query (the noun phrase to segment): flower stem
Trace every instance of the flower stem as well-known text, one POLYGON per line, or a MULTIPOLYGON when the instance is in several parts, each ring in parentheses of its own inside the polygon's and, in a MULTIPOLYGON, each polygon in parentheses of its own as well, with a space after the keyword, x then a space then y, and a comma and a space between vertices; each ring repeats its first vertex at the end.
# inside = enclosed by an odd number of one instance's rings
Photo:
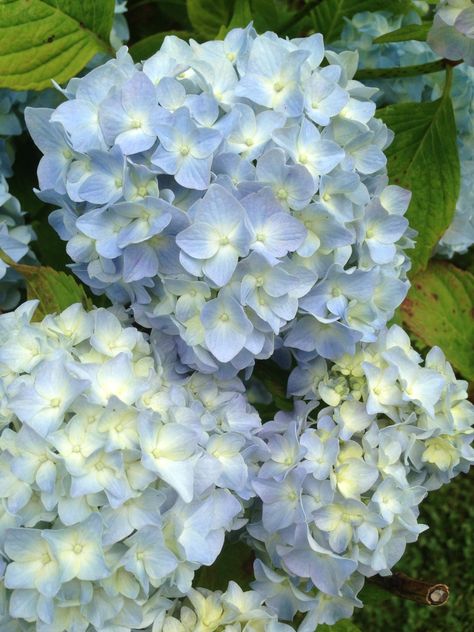
POLYGON ((371 577, 369 581, 375 584, 379 587, 400 597, 406 599, 422 604, 430 606, 439 606, 443 605, 448 601, 449 595, 449 589, 446 584, 440 583, 428 582, 412 578, 401 572, 386 577, 376 576, 371 577))

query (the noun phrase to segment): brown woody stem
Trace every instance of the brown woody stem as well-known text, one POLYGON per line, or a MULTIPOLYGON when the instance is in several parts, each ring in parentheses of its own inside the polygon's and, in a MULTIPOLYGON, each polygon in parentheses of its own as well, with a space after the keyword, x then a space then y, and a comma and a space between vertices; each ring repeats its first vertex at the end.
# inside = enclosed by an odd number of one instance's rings
POLYGON ((443 605, 448 601, 449 595, 449 588, 446 584, 429 582, 416 579, 410 577, 401 572, 397 572, 388 577, 374 576, 368 579, 377 586, 402 598, 414 601, 418 603, 430 606, 439 606, 443 605))

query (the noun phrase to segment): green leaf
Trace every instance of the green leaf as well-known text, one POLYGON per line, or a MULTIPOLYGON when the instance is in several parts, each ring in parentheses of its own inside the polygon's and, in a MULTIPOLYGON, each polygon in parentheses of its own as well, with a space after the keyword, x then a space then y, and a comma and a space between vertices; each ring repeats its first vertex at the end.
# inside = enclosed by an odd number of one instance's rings
POLYGON ((241 27, 242 28, 246 27, 252 20, 252 13, 250 5, 250 0, 235 0, 234 11, 230 22, 228 26, 228 30, 241 27))
POLYGON ((428 33, 432 25, 428 22, 423 24, 410 24, 380 36, 374 39, 374 43, 380 44, 412 40, 419 41, 426 41, 428 33))
POLYGON ((451 222, 459 194, 460 180, 460 169, 456 138, 456 129, 451 99, 446 95, 434 102, 418 103, 404 103, 386 107, 377 111, 377 115, 395 132, 395 138, 386 151, 390 182, 409 189, 412 193, 412 198, 407 214, 411 227, 418 231, 415 250, 411 251, 412 267, 412 275, 425 268, 436 244, 451 222))
POLYGON ((72 304, 80 302, 87 309, 93 309, 92 301, 85 292, 84 288, 72 275, 57 271, 47 266, 33 266, 16 263, 0 252, 0 257, 15 270, 25 278, 27 290, 27 300, 36 299, 40 301, 33 320, 41 320, 48 314, 61 312, 72 304))
POLYGON ((412 281, 412 286, 407 297, 401 307, 401 314, 403 322, 410 332, 428 346, 438 345, 442 349, 453 366, 468 380, 474 380, 474 329, 473 325, 474 305, 474 274, 460 269, 448 262, 433 260, 425 271, 418 272, 412 281))
POLYGON ((114 14, 114 0, 16 0, 3 0, 0 4, 0 86, 18 90, 34 89, 39 90, 51 86, 51 79, 63 83, 78 73, 97 52, 112 52, 109 42, 109 38, 114 14))
MULTIPOLYGON (((326 43, 336 40, 339 36, 342 30, 344 23, 344 18, 350 19, 357 13, 365 11, 375 11, 387 9, 387 0, 323 0, 319 6, 312 13, 314 29, 323 34, 326 43)), ((394 13, 407 13, 412 7, 410 0, 392 0, 390 3, 390 10, 394 13)))
POLYGON ((187 10, 190 21, 194 30, 206 39, 214 39, 219 32, 222 26, 227 26, 232 18, 234 1, 225 0, 187 0, 187 10))
POLYGON ((317 626, 317 632, 361 632, 359 628, 349 619, 344 619, 339 621, 335 624, 331 626, 324 624, 317 626))
POLYGON ((411 77, 446 70, 447 66, 446 60, 440 59, 435 61, 419 64, 404 66, 399 66, 388 68, 362 68, 358 69, 354 77, 355 79, 360 80, 384 78, 411 77))
POLYGON ((196 34, 186 31, 175 31, 171 30, 158 33, 149 36, 139 41, 130 47, 129 51, 132 57, 135 62, 140 62, 147 59, 160 49, 166 36, 173 35, 187 41, 192 38, 196 38, 196 34))
POLYGON ((254 28, 260 33, 268 30, 277 31, 280 20, 279 11, 274 0, 251 0, 251 8, 254 19, 254 28))

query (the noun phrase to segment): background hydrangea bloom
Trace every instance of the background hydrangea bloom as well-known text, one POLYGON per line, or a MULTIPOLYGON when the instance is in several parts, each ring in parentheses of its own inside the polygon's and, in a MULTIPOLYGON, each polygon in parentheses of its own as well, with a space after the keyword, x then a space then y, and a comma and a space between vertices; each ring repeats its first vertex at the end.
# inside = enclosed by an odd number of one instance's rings
POLYGON ((433 25, 429 32, 427 41, 436 53, 450 60, 457 60, 461 59, 471 66, 474 66, 474 7, 471 0, 440 0, 436 9, 433 25))
MULTIPOLYGON (((461 169, 461 188, 453 221, 439 242, 438 250, 441 255, 451 257, 456 253, 464 253, 474 242, 474 215, 473 192, 470 183, 473 177, 472 146, 474 142, 474 69, 465 63, 453 67, 453 85, 451 93, 456 122, 457 138, 461 169)), ((414 41, 372 45, 374 39, 407 24, 420 24, 420 17, 415 11, 403 17, 386 11, 357 13, 351 20, 347 20, 339 41, 331 45, 337 50, 350 49, 359 51, 360 66, 366 68, 392 67, 422 64, 438 58, 427 43, 414 41)), ((374 98, 382 105, 409 101, 425 101, 438 99, 441 95, 444 82, 443 73, 434 73, 418 77, 394 79, 367 80, 367 84, 377 86, 380 91, 374 98)))
POLYGON ((172 36, 166 38, 160 51, 142 64, 134 64, 124 48, 114 59, 67 86, 67 101, 54 110, 27 109, 28 129, 44 155, 39 167, 40 197, 61 206, 49 219, 67 245, 75 273, 97 293, 105 292, 114 301, 131 306, 137 322, 172 336, 182 361, 194 369, 227 377, 272 354, 276 344, 300 349, 300 328, 314 332, 309 340, 318 339, 321 328, 328 332, 327 345, 313 343, 311 349, 330 359, 338 356, 359 340, 371 342, 406 294, 409 263, 403 249, 412 244, 404 215, 410 196, 398 187, 387 187, 384 150, 392 136, 383 123, 374 117, 373 90, 353 80, 358 55, 326 53, 327 66, 321 67, 325 52, 320 34, 289 41, 268 33, 258 37, 251 27, 231 31, 222 42, 186 43, 172 36), (309 309, 310 297, 324 288, 335 294, 327 309, 309 309), (398 288, 389 302, 373 300, 389 281, 398 288), (372 291, 363 297, 354 286, 362 273, 372 291))
MULTIPOLYGON (((16 262, 20 261, 27 263, 35 262, 36 258, 30 248, 30 242, 35 238, 35 234, 31 226, 25 224, 24 214, 21 209, 19 201, 9 193, 8 183, 5 176, 11 176, 10 157, 0 139, 0 249, 9 257, 16 262)), ((21 276, 2 260, 0 260, 0 304, 3 309, 12 309, 18 304, 20 297, 20 289, 23 284, 21 276)))

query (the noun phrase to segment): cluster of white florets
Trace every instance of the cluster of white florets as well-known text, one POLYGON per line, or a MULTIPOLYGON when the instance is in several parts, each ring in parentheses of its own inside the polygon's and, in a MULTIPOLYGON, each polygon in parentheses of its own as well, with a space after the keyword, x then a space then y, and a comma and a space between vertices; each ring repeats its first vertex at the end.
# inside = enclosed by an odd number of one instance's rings
POLYGON ((474 408, 467 398, 467 383, 457 379, 440 349, 433 347, 424 360, 411 346, 408 336, 397 325, 380 335, 376 343, 361 346, 355 355, 347 356, 330 366, 321 358, 309 362, 301 361, 289 377, 289 393, 307 400, 298 402, 293 413, 279 413, 274 421, 264 424, 259 436, 267 443, 267 453, 253 485, 261 501, 247 530, 267 552, 256 567, 257 588, 281 617, 291 620, 297 611, 309 612, 301 631, 310 632, 320 623, 332 624, 342 617, 350 616, 355 606, 362 606, 357 596, 365 578, 378 573, 386 575, 402 556, 407 543, 414 542, 428 526, 418 523, 419 505, 428 492, 439 487, 461 472, 466 472, 474 461, 474 408))
POLYGON ((225 532, 240 527, 244 504, 254 495, 250 478, 260 418, 247 404, 240 380, 219 383, 211 377, 196 375, 184 377, 175 373, 179 365, 164 345, 156 341, 153 355, 146 337, 108 310, 98 309, 88 313, 77 303, 58 316, 48 316, 40 323, 30 322, 36 303, 30 302, 0 317, 0 498, 0 540, 7 563, 3 581, 9 592, 9 616, 38 624, 38 630, 69 629, 75 620, 75 630, 104 630, 110 625, 129 630, 142 627, 143 618, 159 611, 162 596, 186 595, 191 588, 194 573, 202 564, 211 565, 222 548, 225 532))
POLYGON ((30 302, 0 317, 0 499, 0 540, 5 559, 4 580, 8 610, 5 620, 24 620, 44 630, 76 630, 142 629, 187 632, 207 608, 213 612, 209 630, 288 630, 278 619, 291 621, 297 611, 308 613, 300 631, 350 615, 365 577, 380 572, 386 574, 426 526, 417 524, 418 506, 427 493, 468 468, 473 460, 473 408, 466 399, 466 383, 457 381, 439 348, 429 352, 424 365, 401 329, 393 327, 374 342, 328 367, 323 359, 301 361, 290 376, 289 392, 306 401, 295 401, 295 413, 280 413, 264 426, 244 395, 244 385, 236 379, 223 382, 202 374, 184 375, 168 339, 152 334, 150 339, 127 322, 123 313, 98 308, 88 313, 78 304, 40 322, 30 322, 37 303, 30 302), (243 536, 257 554, 255 592, 242 594, 235 585, 223 595, 193 590, 194 571, 215 563, 228 532, 246 527, 243 536), (174 600, 190 597, 194 611, 174 600))

